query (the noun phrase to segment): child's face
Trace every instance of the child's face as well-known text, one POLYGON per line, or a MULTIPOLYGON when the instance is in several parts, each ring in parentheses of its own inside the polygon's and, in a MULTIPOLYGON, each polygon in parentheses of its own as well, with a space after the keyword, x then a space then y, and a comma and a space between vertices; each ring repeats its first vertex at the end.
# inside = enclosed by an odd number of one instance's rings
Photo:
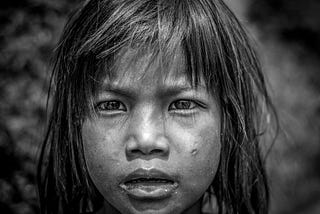
POLYGON ((113 79, 107 78, 98 92, 95 102, 97 115, 85 120, 83 127, 84 152, 89 173, 95 185, 105 199, 104 208, 109 211, 116 210, 122 213, 195 213, 200 212, 201 197, 213 181, 218 166, 220 154, 220 125, 219 108, 212 95, 208 93, 203 85, 196 89, 192 88, 184 73, 184 63, 182 58, 178 53, 168 67, 162 67, 156 62, 148 66, 148 56, 142 56, 133 62, 129 59, 136 53, 128 52, 117 62, 116 75, 113 79))

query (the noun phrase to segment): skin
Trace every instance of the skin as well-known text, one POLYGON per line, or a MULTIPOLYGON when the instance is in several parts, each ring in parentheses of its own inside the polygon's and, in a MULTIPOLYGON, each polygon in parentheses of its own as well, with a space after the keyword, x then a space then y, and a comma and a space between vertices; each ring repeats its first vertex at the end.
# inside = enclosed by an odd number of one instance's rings
POLYGON ((218 106, 212 95, 201 85, 196 89, 191 87, 184 73, 184 63, 183 58, 178 52, 168 66, 160 66, 156 60, 150 64, 148 54, 140 55, 137 60, 136 51, 128 51, 114 64, 121 65, 114 68, 115 74, 112 78, 106 78, 94 99, 97 114, 86 119, 83 125, 83 133, 84 153, 89 173, 93 182, 105 200, 104 206, 100 213, 124 213, 128 214, 141 213, 165 214, 170 213, 201 213, 201 198, 212 182, 216 173, 220 156, 220 114, 218 106), (131 197, 119 187, 119 183, 130 173, 139 168, 148 169, 158 169, 177 178, 178 187, 170 197, 159 200, 139 200, 131 197))

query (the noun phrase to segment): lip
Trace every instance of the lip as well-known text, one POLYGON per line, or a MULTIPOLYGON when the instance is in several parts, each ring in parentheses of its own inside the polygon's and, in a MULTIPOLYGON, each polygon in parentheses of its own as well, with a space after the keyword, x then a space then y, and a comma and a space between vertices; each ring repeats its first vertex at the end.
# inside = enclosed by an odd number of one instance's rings
POLYGON ((177 187, 178 187, 177 176, 167 174, 160 170, 156 169, 144 169, 140 168, 127 175, 122 181, 119 186, 127 193, 129 197, 140 200, 147 199, 152 199, 157 200, 167 198, 171 196, 174 192, 177 187))

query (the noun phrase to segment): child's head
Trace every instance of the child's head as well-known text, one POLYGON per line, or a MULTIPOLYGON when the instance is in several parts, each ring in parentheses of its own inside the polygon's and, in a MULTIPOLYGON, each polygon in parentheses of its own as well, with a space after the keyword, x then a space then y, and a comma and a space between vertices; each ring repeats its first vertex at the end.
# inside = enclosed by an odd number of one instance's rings
POLYGON ((223 213, 267 213, 268 191, 265 174, 258 147, 262 106, 269 102, 260 68, 254 52, 249 45, 247 36, 235 17, 221 0, 90 0, 74 14, 65 29, 58 47, 53 78, 54 86, 53 109, 39 164, 39 186, 42 209, 48 213, 78 213, 90 210, 106 210, 108 214, 113 212, 130 213, 196 213, 201 211, 201 201, 206 192, 217 199, 218 209, 223 213))

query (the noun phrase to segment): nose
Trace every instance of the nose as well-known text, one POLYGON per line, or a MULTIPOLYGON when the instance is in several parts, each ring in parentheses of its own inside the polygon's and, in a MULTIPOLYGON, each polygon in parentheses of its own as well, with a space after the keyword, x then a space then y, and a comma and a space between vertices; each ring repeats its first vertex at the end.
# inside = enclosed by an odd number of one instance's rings
POLYGON ((126 155, 128 159, 133 159, 140 158, 145 159, 160 158, 164 158, 168 157, 169 153, 170 147, 168 138, 165 133, 164 122, 163 115, 155 113, 151 106, 146 108, 136 113, 131 119, 131 120, 128 132, 128 136, 126 144, 126 155))

